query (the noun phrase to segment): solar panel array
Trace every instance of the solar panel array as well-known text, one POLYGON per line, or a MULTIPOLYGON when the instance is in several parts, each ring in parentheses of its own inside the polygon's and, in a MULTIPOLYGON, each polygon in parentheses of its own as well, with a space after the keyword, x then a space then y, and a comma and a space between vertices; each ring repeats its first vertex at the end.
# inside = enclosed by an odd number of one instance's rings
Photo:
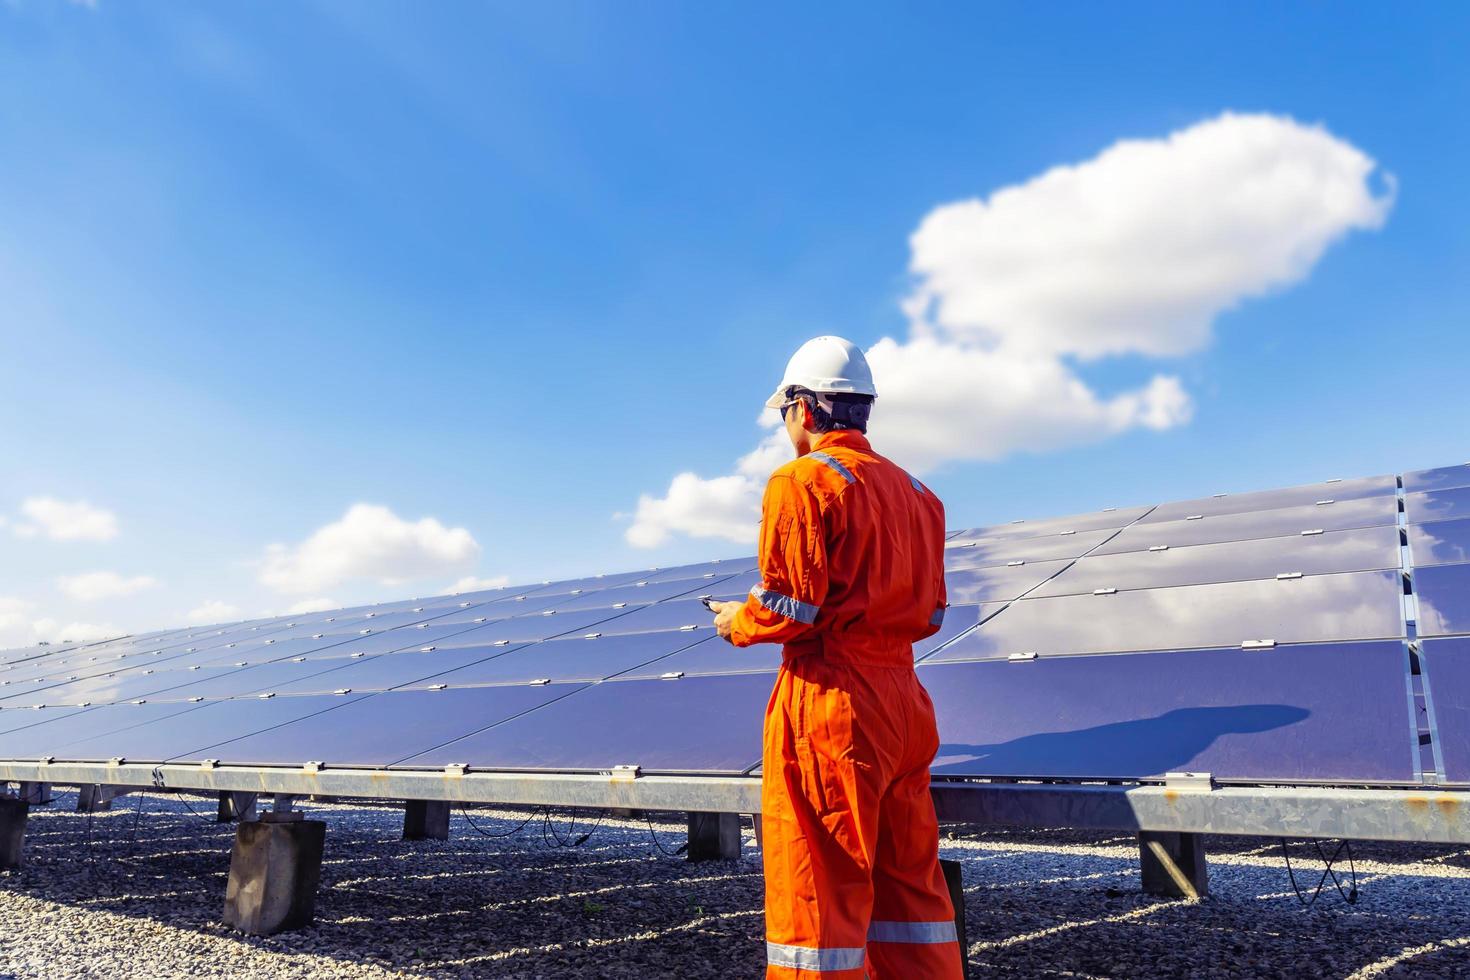
MULTIPOLYGON (((933 770, 940 776, 1081 779, 1142 779, 1177 770, 1208 771, 1219 781, 1365 784, 1470 783, 1470 469, 1469 465, 994 526, 953 532, 945 545, 951 607, 939 634, 915 646, 916 668, 935 701, 943 744, 933 770)), ((651 772, 749 773, 759 765, 761 716, 781 660, 778 647, 737 650, 716 638, 700 597, 742 598, 760 576, 748 558, 134 636, 103 643, 0 651, 0 759, 152 762, 436 768, 453 763, 494 770, 601 771, 631 763, 651 772)))

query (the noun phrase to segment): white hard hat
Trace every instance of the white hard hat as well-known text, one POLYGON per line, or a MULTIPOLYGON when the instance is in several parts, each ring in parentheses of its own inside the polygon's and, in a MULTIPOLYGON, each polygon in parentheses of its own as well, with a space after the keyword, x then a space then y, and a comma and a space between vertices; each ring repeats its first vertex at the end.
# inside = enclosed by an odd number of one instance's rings
POLYGON ((819 393, 850 393, 876 397, 871 371, 861 350, 848 340, 833 336, 819 336, 803 344, 790 359, 779 387, 766 403, 767 407, 778 408, 787 401, 786 390, 794 385, 819 393))

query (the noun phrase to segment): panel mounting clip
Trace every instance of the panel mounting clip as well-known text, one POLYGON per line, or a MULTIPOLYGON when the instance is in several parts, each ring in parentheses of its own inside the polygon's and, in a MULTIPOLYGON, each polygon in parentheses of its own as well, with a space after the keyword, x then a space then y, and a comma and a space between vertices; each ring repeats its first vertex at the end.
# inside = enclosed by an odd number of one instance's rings
POLYGON ((1116 594, 1117 590, 1116 587, 1106 587, 1102 588, 1094 589, 1092 594, 1095 596, 1110 595, 1116 594))
POLYGON ((199 768, 206 771, 218 768, 219 764, 219 760, 215 759, 203 759, 199 764, 199 768))
POLYGON ((122 766, 126 760, 125 757, 118 756, 120 757, 113 757, 108 760, 108 766, 122 766))
POLYGON ((1026 662, 1038 660, 1038 653, 1035 651, 1028 651, 1009 654, 1007 658, 1007 662, 1026 662))
POLYGON ((449 776, 463 776, 467 774, 469 770, 468 764, 462 763, 452 763, 444 765, 444 773, 449 776))
POLYGON ((1276 645, 1276 640, 1271 639, 1244 640, 1241 644, 1241 650, 1257 650, 1274 649, 1276 645))
POLYGON ((1299 571, 1293 572, 1282 572, 1277 574, 1275 578, 1282 581, 1299 579, 1303 578, 1303 573, 1299 571))
POLYGON ((613 782, 626 782, 635 780, 641 776, 641 767, 633 764, 615 765, 611 770, 610 775, 613 782))
POLYGON ((1307 529, 1300 532, 1301 536, 1311 536, 1322 535, 1325 529, 1321 528, 1314 529, 1307 529))
POLYGON ((303 771, 308 774, 318 774, 324 767, 324 763, 320 761, 308 761, 303 764, 303 771))
POLYGON ((1209 792, 1215 787, 1211 773, 1181 772, 1169 772, 1164 774, 1164 787, 1169 790, 1193 792, 1209 792))

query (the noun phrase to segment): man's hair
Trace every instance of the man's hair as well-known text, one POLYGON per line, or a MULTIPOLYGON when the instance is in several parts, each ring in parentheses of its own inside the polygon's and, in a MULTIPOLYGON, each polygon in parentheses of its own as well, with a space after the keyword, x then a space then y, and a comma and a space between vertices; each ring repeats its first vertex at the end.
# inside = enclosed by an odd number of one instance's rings
POLYGON ((838 430, 853 430, 865 434, 873 400, 873 396, 851 393, 824 393, 820 394, 793 385, 789 397, 801 399, 810 409, 816 431, 822 433, 838 430), (831 406, 830 410, 823 405, 824 401, 831 406))

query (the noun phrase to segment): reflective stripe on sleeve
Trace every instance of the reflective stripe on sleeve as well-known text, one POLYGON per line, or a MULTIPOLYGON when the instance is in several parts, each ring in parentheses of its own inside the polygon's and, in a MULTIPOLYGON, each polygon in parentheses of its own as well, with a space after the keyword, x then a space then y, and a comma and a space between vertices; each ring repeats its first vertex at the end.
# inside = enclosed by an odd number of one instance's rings
POLYGON ((818 451, 807 454, 808 458, 823 463, 842 476, 848 484, 854 483, 856 479, 852 472, 836 459, 824 452, 818 451))
POLYGON ((758 585, 751 588, 750 593, 768 610, 784 617, 809 625, 815 622, 820 607, 766 589, 758 585))
POLYGON ((876 942, 931 944, 957 942, 955 923, 951 920, 925 922, 881 921, 871 921, 867 935, 868 942, 876 942))
POLYGON ((914 490, 920 494, 924 494, 927 492, 925 487, 915 478, 911 475, 909 475, 909 479, 914 490))
POLYGON ((937 626, 941 626, 945 616, 945 609, 942 607, 935 610, 930 619, 930 625, 937 626))
POLYGON ((865 961, 865 947, 853 947, 813 948, 774 943, 767 941, 767 960, 769 965, 794 969, 819 972, 832 971, 849 971, 863 968, 865 961))

